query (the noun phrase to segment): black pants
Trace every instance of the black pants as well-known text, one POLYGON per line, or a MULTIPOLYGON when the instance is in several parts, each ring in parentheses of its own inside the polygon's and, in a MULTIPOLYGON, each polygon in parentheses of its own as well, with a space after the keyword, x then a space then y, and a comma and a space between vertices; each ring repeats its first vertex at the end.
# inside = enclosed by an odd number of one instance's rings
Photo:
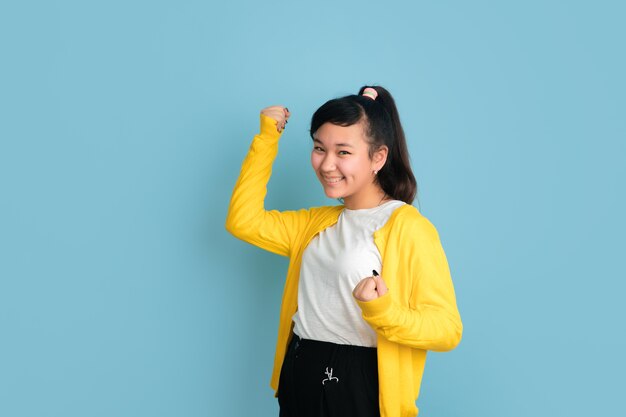
POLYGON ((280 417, 379 417, 378 381, 376 348, 346 345, 303 339, 294 335, 289 345, 281 371, 278 392, 278 400, 280 407, 280 417))

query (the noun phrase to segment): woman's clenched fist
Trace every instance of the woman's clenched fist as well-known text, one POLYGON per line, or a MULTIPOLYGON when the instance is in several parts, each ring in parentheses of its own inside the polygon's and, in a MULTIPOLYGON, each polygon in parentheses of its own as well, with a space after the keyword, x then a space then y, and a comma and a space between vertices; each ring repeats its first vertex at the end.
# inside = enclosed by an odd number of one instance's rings
POLYGON ((367 302, 378 298, 384 295, 389 291, 382 277, 376 273, 373 276, 365 278, 359 282, 356 286, 353 291, 353 295, 357 300, 367 302))
POLYGON ((286 107, 282 106, 272 106, 264 108, 261 113, 273 119, 277 122, 276 125, 278 132, 282 132, 284 130, 290 116, 290 112, 286 107))

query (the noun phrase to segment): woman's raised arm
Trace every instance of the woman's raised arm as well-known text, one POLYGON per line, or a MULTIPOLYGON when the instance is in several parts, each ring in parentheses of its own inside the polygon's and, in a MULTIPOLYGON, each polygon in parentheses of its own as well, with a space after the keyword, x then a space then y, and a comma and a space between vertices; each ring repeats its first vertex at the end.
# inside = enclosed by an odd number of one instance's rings
POLYGON ((243 162, 241 170, 231 198, 226 221, 226 229, 236 237, 261 248, 288 257, 295 237, 308 217, 308 210, 291 211, 265 210, 264 202, 267 191, 267 184, 271 176, 272 166, 278 151, 278 143, 290 114, 284 106, 271 106, 262 110, 260 116, 260 133, 255 135, 246 157, 243 162))

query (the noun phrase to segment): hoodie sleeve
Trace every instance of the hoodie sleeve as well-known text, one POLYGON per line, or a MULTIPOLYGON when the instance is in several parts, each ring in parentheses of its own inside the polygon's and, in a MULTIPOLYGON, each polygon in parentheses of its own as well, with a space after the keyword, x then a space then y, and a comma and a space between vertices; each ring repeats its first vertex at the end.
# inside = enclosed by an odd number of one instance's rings
POLYGON ((230 202, 225 227, 232 234, 238 238, 261 248, 280 255, 289 256, 296 236, 302 225, 306 222, 309 215, 307 210, 290 211, 266 210, 264 204, 265 197, 267 193, 267 185, 271 176, 272 166, 278 151, 278 143, 281 135, 276 128, 276 121, 270 117, 260 114, 260 133, 254 136, 247 155, 243 162, 239 177, 234 188, 230 202))

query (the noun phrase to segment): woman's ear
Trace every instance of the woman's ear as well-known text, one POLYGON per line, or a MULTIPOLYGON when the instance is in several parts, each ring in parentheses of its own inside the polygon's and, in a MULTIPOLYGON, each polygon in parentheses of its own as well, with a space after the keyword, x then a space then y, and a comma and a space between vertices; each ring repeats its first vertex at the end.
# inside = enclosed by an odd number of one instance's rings
POLYGON ((382 145, 375 151, 372 157, 372 166, 374 171, 380 171, 383 167, 385 165, 388 154, 388 148, 386 145, 382 145))

